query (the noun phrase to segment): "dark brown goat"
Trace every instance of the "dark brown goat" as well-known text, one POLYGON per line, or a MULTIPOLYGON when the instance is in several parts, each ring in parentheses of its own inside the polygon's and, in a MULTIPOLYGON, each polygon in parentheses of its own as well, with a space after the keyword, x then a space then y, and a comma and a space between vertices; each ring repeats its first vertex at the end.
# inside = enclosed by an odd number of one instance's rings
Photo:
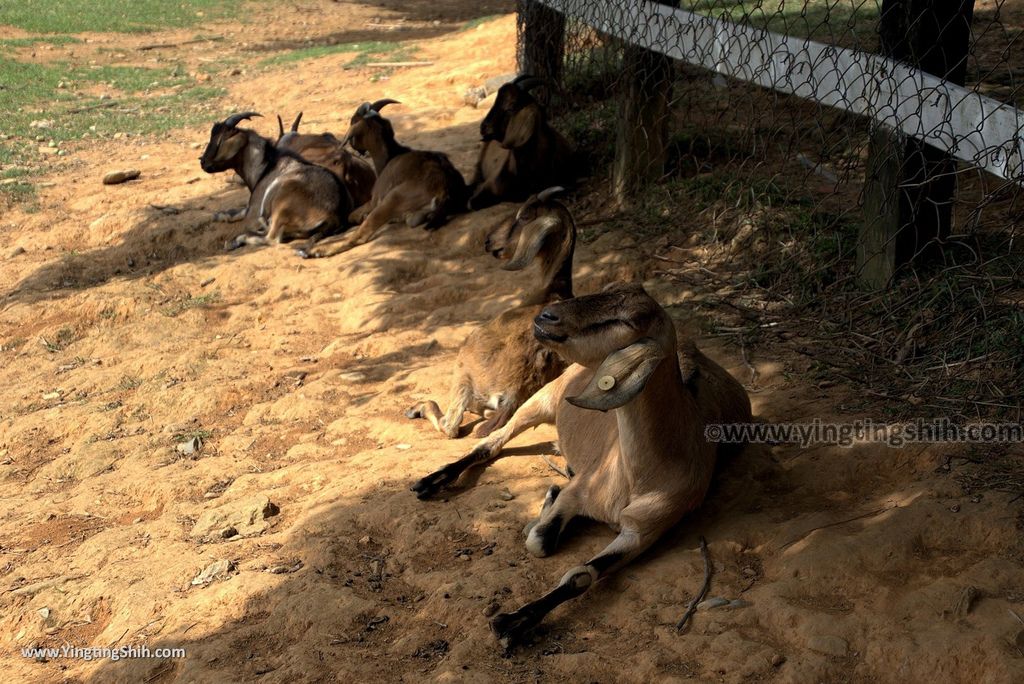
POLYGON ((488 409, 491 415, 474 432, 480 438, 503 426, 522 404, 539 389, 562 373, 566 364, 532 335, 532 320, 547 303, 572 297, 572 265, 576 234, 575 224, 568 209, 552 197, 563 188, 550 188, 528 199, 512 220, 498 227, 487 238, 486 249, 499 258, 506 258, 507 252, 514 252, 503 268, 507 270, 521 270, 540 257, 542 287, 526 297, 521 305, 504 312, 470 334, 458 353, 447 414, 443 414, 434 400, 418 403, 405 413, 408 418, 427 418, 435 428, 449 438, 457 437, 464 413, 468 410, 483 417, 488 409))
POLYGON ((521 201, 527 196, 543 188, 558 185, 569 185, 575 181, 574 151, 569 142, 548 123, 545 110, 530 93, 530 89, 543 84, 542 79, 524 75, 501 86, 497 93, 495 102, 481 124, 480 129, 483 142, 471 187, 470 210, 479 209, 503 201, 521 201))
POLYGON ((345 139, 359 154, 370 154, 378 177, 370 202, 355 210, 350 217, 351 222, 360 224, 344 235, 326 240, 308 250, 299 250, 302 257, 325 257, 340 253, 370 241, 382 226, 393 221, 404 221, 410 227, 421 226, 429 230, 439 228, 454 214, 464 210, 468 193, 463 177, 444 153, 430 151, 414 150, 397 142, 391 123, 380 115, 379 109, 398 101, 386 99, 372 103, 364 103, 355 112, 345 139))
POLYGON ((216 173, 232 169, 241 177, 251 192, 243 220, 245 232, 226 245, 230 250, 247 244, 254 245, 276 244, 296 239, 315 240, 323 236, 343 231, 353 204, 349 193, 333 174, 324 168, 307 162, 291 152, 276 149, 273 143, 254 131, 237 127, 240 122, 259 115, 253 111, 233 115, 213 125, 209 142, 200 160, 202 169, 208 173, 216 173))
POLYGON ((343 141, 328 132, 317 134, 298 134, 298 127, 302 117, 301 111, 292 124, 290 131, 286 132, 279 115, 279 137, 276 143, 277 148, 291 151, 307 161, 325 167, 336 175, 349 191, 356 208, 370 201, 376 176, 371 166, 348 151, 343 141))

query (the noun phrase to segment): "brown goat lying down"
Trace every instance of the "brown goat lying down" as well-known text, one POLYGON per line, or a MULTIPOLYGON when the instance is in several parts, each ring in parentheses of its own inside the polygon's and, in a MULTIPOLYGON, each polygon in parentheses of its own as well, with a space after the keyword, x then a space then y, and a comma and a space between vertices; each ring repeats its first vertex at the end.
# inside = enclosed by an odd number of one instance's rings
POLYGON ((332 256, 370 241, 384 225, 393 221, 403 221, 410 227, 421 226, 429 230, 439 228, 453 215, 465 210, 468 191, 462 176, 445 153, 415 150, 397 143, 391 123, 380 115, 379 109, 397 101, 387 99, 361 105, 354 114, 345 140, 360 154, 370 154, 377 174, 370 202, 355 210, 349 218, 353 224, 360 224, 344 235, 322 242, 311 249, 298 251, 303 258, 332 256))
POLYGON ((525 297, 522 304, 499 315, 470 334, 458 354, 447 414, 432 400, 416 404, 405 413, 408 418, 427 418, 435 428, 450 438, 457 437, 464 413, 468 410, 482 417, 488 409, 491 415, 476 429, 475 435, 482 437, 502 426, 529 397, 563 372, 565 364, 560 357, 535 339, 531 331, 533 319, 547 303, 572 297, 572 265, 576 234, 575 224, 568 209, 552 197, 563 189, 558 187, 548 189, 528 199, 510 221, 497 227, 486 239, 486 250, 501 258, 513 254, 504 266, 505 270, 522 270, 539 257, 541 266, 541 287, 525 297))
POLYGON ((750 402, 742 386, 687 339, 677 342, 675 327, 667 313, 637 284, 547 305, 534 321, 534 336, 574 364, 525 403, 504 427, 478 444, 470 454, 413 484, 413 489, 421 499, 434 495, 469 467, 493 460, 510 439, 531 427, 552 422, 557 426, 560 448, 574 474, 566 488, 550 487, 537 520, 527 527, 526 548, 537 557, 553 553, 568 522, 579 515, 607 523, 619 534, 604 550, 584 564, 571 568, 551 591, 511 613, 500 613, 490 620, 492 629, 506 650, 512 647, 553 608, 584 593, 597 580, 633 560, 703 501, 711 482, 718 446, 705 440, 704 429, 709 423, 750 422, 750 402))
POLYGON ((322 167, 308 162, 286 150, 278 150, 270 140, 251 130, 237 127, 240 122, 259 115, 253 111, 233 115, 213 125, 209 142, 200 160, 201 168, 209 174, 233 170, 242 178, 251 193, 243 218, 244 233, 227 244, 228 249, 249 245, 277 244, 297 239, 315 240, 345 229, 352 204, 351 196, 334 174, 322 167))
POLYGON ((292 124, 290 131, 285 132, 281 117, 277 117, 279 125, 279 137, 275 145, 280 150, 287 150, 296 154, 311 163, 327 168, 345 185, 352 198, 354 207, 358 207, 370 201, 376 175, 370 165, 358 158, 346 149, 344 141, 337 139, 332 133, 310 134, 298 133, 298 127, 302 117, 301 111, 292 124))
POLYGON ((482 143, 471 187, 470 210, 480 209, 502 201, 521 201, 532 193, 551 186, 573 184, 576 178, 574 151, 569 142, 549 124, 545 108, 528 92, 533 88, 543 84, 544 80, 523 74, 498 90, 493 106, 480 124, 482 143))

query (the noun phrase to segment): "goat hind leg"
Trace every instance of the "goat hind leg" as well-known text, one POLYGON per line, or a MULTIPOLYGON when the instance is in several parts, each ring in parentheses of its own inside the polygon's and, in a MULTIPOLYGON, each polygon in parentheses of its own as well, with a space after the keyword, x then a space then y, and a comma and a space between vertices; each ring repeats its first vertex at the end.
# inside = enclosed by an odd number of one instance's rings
MULTIPOLYGON (((491 629, 505 650, 511 649, 554 608, 585 593, 595 581, 628 563, 652 545, 678 518, 673 511, 667 510, 664 504, 657 504, 642 498, 626 506, 620 515, 621 531, 607 547, 585 564, 570 569, 562 578, 557 586, 546 594, 511 613, 500 613, 491 619, 491 629)), ((556 498, 555 505, 564 498, 564 493, 556 498)))

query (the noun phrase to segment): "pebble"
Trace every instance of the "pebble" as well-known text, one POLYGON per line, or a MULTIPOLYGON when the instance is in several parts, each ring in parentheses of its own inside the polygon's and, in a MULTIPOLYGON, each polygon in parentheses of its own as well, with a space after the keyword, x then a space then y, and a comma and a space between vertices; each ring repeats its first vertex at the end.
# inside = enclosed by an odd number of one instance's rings
POLYGON ((10 258, 16 257, 26 253, 26 248, 19 246, 14 249, 11 253, 10 258))
POLYGON ((499 494, 500 498, 505 501, 511 501, 516 497, 507 489, 503 489, 499 494))
POLYGON ((181 455, 191 455, 197 452, 202 448, 203 444, 202 440, 197 436, 188 441, 177 444, 175 448, 181 455))
POLYGON ((122 183, 139 178, 142 173, 137 169, 126 169, 122 170, 112 171, 104 175, 101 182, 106 185, 113 185, 122 183))
POLYGON ((412 445, 410 444, 405 443, 395 444, 395 448, 399 450, 406 450, 410 449, 412 445))
POLYGON ((227 576, 231 571, 235 569, 235 564, 229 560, 221 560, 210 565, 197 575, 191 582, 192 586, 197 586, 207 584, 217 579, 227 576))
POLYGON ((468 561, 467 562, 471 560, 471 557, 467 554, 463 553, 458 556, 459 560, 466 561, 468 561))
POLYGON ((782 654, 775 654, 772 659, 771 663, 773 667, 778 667, 786 662, 786 656, 782 654))
POLYGON ((500 605, 497 601, 493 600, 484 608, 483 613, 484 617, 490 617, 497 613, 500 608, 500 605))

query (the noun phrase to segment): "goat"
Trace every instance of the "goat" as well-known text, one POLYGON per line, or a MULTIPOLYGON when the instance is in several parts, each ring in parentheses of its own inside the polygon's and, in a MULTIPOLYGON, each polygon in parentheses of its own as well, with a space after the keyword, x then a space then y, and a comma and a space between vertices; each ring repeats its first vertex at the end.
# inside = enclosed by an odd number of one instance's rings
POLYGON ((351 196, 333 173, 322 167, 307 162, 291 152, 277 149, 271 141, 252 130, 237 128, 240 122, 260 115, 255 112, 244 112, 233 115, 213 125, 209 142, 200 160, 201 168, 208 173, 216 173, 232 169, 241 177, 251 192, 244 216, 245 232, 227 244, 228 250, 248 245, 276 244, 294 239, 307 239, 311 241, 344 229, 352 204, 351 196))
POLYGON ((544 82, 540 78, 523 75, 499 88, 494 104, 480 125, 482 145, 471 187, 470 210, 483 208, 501 201, 520 201, 529 194, 543 188, 562 184, 567 185, 574 181, 573 149, 569 142, 548 123, 545 110, 528 91, 544 82))
POLYGON ((692 341, 684 339, 678 344, 672 318, 637 284, 549 304, 534 320, 534 336, 574 365, 522 405, 505 426, 478 444, 470 454, 415 483, 412 490, 425 499, 454 480, 468 467, 493 460, 508 441, 530 427, 553 422, 557 426, 560 449, 575 474, 563 490, 554 485, 547 491, 538 519, 526 528, 528 552, 541 557, 553 552, 565 527, 573 517, 583 516, 608 523, 619 535, 601 552, 584 564, 570 569, 554 589, 514 612, 497 614, 490 625, 502 645, 509 650, 554 607, 585 592, 597 580, 633 560, 690 511, 701 505, 710 484, 716 458, 716 445, 704 437, 706 424, 750 421, 751 409, 746 391, 724 369, 700 353, 692 341))
POLYGON ((279 149, 289 150, 307 161, 324 167, 333 172, 350 193, 355 208, 361 206, 370 200, 373 186, 377 178, 371 166, 347 150, 344 143, 329 132, 318 134, 298 134, 298 127, 303 115, 301 111, 292 124, 290 131, 286 132, 280 116, 278 114, 279 136, 275 146, 279 149))
POLYGON ((405 411, 408 418, 427 418, 436 429, 450 438, 457 438, 464 413, 468 410, 483 417, 487 409, 493 411, 474 433, 481 438, 504 425, 524 401, 564 371, 565 363, 554 353, 540 344, 531 334, 532 320, 547 303, 572 297, 572 264, 576 235, 575 223, 568 209, 552 197, 563 188, 556 187, 547 189, 527 200, 511 220, 500 225, 486 239, 485 248, 499 259, 515 249, 503 268, 507 270, 521 270, 540 256, 542 286, 524 299, 520 305, 504 312, 470 334, 458 353, 448 412, 444 415, 435 401, 422 402, 405 411))
POLYGON ((429 230, 438 229, 453 214, 463 210, 466 204, 467 190, 464 179, 445 153, 415 150, 397 143, 391 123, 380 115, 380 109, 389 104, 397 104, 396 100, 384 99, 373 103, 363 102, 352 117, 345 139, 359 154, 370 154, 377 174, 370 202, 356 209, 350 217, 351 222, 360 224, 348 233, 322 242, 311 249, 298 251, 304 258, 329 256, 346 251, 371 240, 382 226, 392 221, 403 220, 410 227, 422 226, 429 230))

